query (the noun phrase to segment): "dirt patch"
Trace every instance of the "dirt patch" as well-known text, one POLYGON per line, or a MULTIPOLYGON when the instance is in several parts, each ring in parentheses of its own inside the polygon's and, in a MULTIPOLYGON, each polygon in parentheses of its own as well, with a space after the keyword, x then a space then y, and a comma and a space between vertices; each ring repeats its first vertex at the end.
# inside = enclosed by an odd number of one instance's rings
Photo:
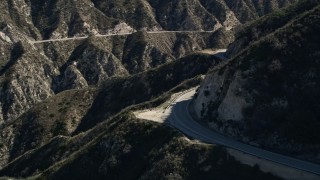
POLYGON ((198 87, 196 87, 177 93, 173 94, 169 100, 159 106, 155 108, 137 111, 133 112, 136 117, 140 119, 143 119, 152 121, 160 123, 165 123, 165 122, 171 113, 172 111, 172 105, 174 105, 174 103, 173 102, 182 95, 191 91, 195 90, 198 87))
POLYGON ((140 111, 138 111, 134 112, 135 116, 140 119, 144 119, 160 123, 164 123, 165 119, 167 118, 169 114, 166 112, 169 112, 164 110, 166 109, 162 108, 159 108, 155 109, 151 109, 140 111))
POLYGON ((225 53, 227 49, 217 49, 219 50, 213 49, 203 49, 205 50, 197 51, 195 52, 197 53, 201 53, 205 54, 214 55, 220 53, 225 53))
POLYGON ((300 179, 307 180, 319 180, 320 176, 303 171, 292 168, 276 163, 263 159, 244 153, 233 149, 228 148, 227 150, 229 154, 242 163, 251 166, 255 166, 257 165, 261 171, 266 172, 272 173, 273 175, 289 180, 302 180, 300 179))

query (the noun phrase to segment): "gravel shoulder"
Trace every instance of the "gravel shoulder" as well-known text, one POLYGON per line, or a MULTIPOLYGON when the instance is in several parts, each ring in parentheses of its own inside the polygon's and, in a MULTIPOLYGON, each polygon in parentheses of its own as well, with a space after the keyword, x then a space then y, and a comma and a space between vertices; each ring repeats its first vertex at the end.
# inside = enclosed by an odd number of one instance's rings
POLYGON ((319 180, 320 178, 318 175, 313 174, 303 171, 291 168, 287 166, 272 162, 272 161, 267 160, 256 157, 233 149, 227 148, 228 153, 232 156, 237 160, 243 164, 245 164, 253 167, 254 166, 258 166, 259 169, 264 172, 271 173, 276 176, 289 180, 319 180))
MULTIPOLYGON (((245 153, 239 151, 231 148, 227 148, 228 153, 241 163, 248 165, 252 167, 257 166, 261 171, 271 173, 275 175, 284 179, 293 180, 302 180, 300 179, 309 180, 320 180, 320 176, 293 168, 283 165, 264 159, 245 153)), ((173 94, 169 100, 156 108, 138 111, 134 112, 135 116, 140 119, 148 120, 160 123, 165 123, 172 111, 173 106, 175 105, 175 101, 183 95, 195 90, 197 88, 193 88, 179 93, 173 94)), ((185 139, 191 143, 200 143, 202 142, 191 140, 187 138, 185 139)))

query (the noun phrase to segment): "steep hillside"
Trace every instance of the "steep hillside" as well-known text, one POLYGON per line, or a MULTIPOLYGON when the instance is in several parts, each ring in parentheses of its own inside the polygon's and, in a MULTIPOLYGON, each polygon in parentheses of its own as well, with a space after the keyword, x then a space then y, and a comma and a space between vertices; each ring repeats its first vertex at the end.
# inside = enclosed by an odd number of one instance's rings
POLYGON ((164 1, 134 0, 129 2, 124 0, 116 0, 106 1, 96 0, 66 1, 68 2, 58 0, 53 3, 35 1, 31 1, 31 16, 34 24, 41 31, 44 38, 63 36, 76 36, 82 34, 86 34, 91 31, 104 34, 122 22, 126 24, 120 28, 124 31, 130 31, 132 28, 138 30, 142 29, 155 30, 165 29, 166 30, 215 30, 223 26, 231 29, 238 24, 247 22, 281 7, 286 6, 296 0, 266 0, 258 2, 254 0, 239 0, 235 1, 223 0, 196 0, 170 1, 166 0, 164 1))
MULTIPOLYGON (((320 26, 320 7, 318 2, 318 6, 305 11, 294 17, 288 24, 261 38, 247 47, 232 59, 222 68, 211 71, 202 85, 194 102, 194 106, 197 111, 197 116, 208 123, 210 127, 248 142, 254 142, 266 147, 271 148, 285 150, 285 152, 300 153, 304 154, 313 152, 311 159, 315 161, 320 148, 320 137, 318 131, 320 127, 319 100, 320 80, 319 67, 320 38, 319 34, 320 26)), ((270 22, 268 18, 267 19, 259 20, 258 23, 270 22)), ((273 19, 274 15, 268 17, 273 19)), ((257 24, 253 22, 253 27, 257 24)))
POLYGON ((289 5, 297 0, 265 0, 261 1, 249 0, 238 0, 234 1, 226 0, 204 0, 162 1, 134 0, 129 2, 124 0, 113 0, 109 1, 93 0, 81 0, 77 1, 69 0, 41 1, 33 0, 27 1, 5 0, 0 7, 2 10, 1 22, 11 23, 20 28, 31 37, 36 39, 40 38, 39 35, 44 39, 72 36, 86 35, 91 32, 103 34, 115 30, 125 32, 129 32, 134 29, 138 30, 143 29, 155 30, 159 29, 172 30, 215 30, 223 26, 231 29, 240 23, 244 23, 277 9, 289 5))
POLYGON ((230 9, 234 12, 235 12, 236 18, 240 20, 241 23, 243 23, 254 20, 259 17, 267 14, 279 8, 282 8, 299 1, 293 0, 259 0, 261 1, 253 0, 225 0, 225 2, 230 9))
POLYGON ((16 177, 26 177, 31 175, 37 179, 85 178, 102 179, 134 179, 138 178, 145 179, 157 179, 161 178, 168 179, 188 179, 214 177, 212 178, 245 179, 279 179, 269 174, 263 173, 256 168, 249 167, 234 160, 222 147, 195 143, 188 140, 176 131, 168 127, 157 124, 136 119, 129 114, 123 114, 111 120, 112 123, 105 123, 85 134, 81 134, 75 137, 71 138, 59 136, 54 139, 47 144, 26 154, 15 161, 6 168, 0 171, 0 175, 4 175, 16 177), (47 169, 48 165, 53 164, 53 162, 57 162, 47 169), (41 164, 37 162, 41 159, 41 164), (40 175, 38 171, 43 171, 40 175), (80 149, 75 152, 74 149, 80 149), (86 144, 82 145, 84 141, 86 144))
POLYGON ((231 57, 236 55, 251 44, 257 40, 275 31, 289 23, 295 18, 299 16, 302 13, 312 9, 319 4, 318 0, 302 0, 286 8, 267 15, 251 23, 248 23, 240 28, 238 30, 236 34, 235 40, 228 48, 227 54, 231 57))
MULTIPOLYGON (((8 54, 8 59, 2 59, 3 66, 0 71, 0 95, 1 93, 0 102, 0 123, 13 120, 35 104, 59 92, 70 89, 78 89, 85 88, 91 85, 97 85, 111 77, 118 76, 126 76, 144 71, 175 60, 191 53, 196 50, 200 50, 209 47, 221 47, 221 43, 212 44, 208 41, 215 38, 219 40, 223 33, 205 33, 204 35, 191 33, 182 34, 172 33, 167 34, 164 39, 161 34, 146 34, 141 32, 132 35, 115 37, 99 38, 92 38, 84 40, 68 41, 39 44, 35 44, 29 43, 27 39, 22 36, 22 41, 15 42, 11 42, 10 37, 6 36, 10 42, 6 48, 10 49, 11 53, 8 54)), ((6 49, 2 49, 5 55, 6 49)))
MULTIPOLYGON (((84 0, 76 1, 70 0, 42 1, 32 0, 28 1, 6 0, 0 5, 1 16, 0 21, 0 112, 0 124, 16 119, 24 112, 36 104, 59 92, 70 89, 79 89, 98 84, 113 76, 125 76, 141 72, 187 55, 194 51, 209 48, 225 48, 233 39, 233 28, 240 24, 239 17, 248 12, 256 14, 253 18, 278 8, 289 4, 294 1, 274 1, 268 11, 258 12, 256 7, 250 2, 241 1, 237 4, 226 1, 211 0, 201 1, 196 0, 174 1, 153 1, 137 0, 128 2, 124 1, 112 1, 84 0), (142 32, 129 36, 120 36, 108 38, 91 38, 86 40, 60 41, 48 43, 36 44, 30 42, 36 40, 83 36, 91 34, 100 34, 132 32, 139 29, 150 30, 212 30, 212 33, 182 33, 146 34, 142 32), (248 7, 244 12, 242 6, 248 7)), ((258 6, 266 7, 268 3, 262 3, 258 6)), ((247 18, 240 21, 244 22, 251 20, 247 18)))
POLYGON ((170 94, 195 86, 200 83, 200 79, 192 77, 204 73, 218 61, 207 55, 193 55, 132 77, 109 80, 100 89, 86 89, 65 91, 37 105, 15 121, 1 129, 1 165, 0 176, 23 177, 33 176, 33 178, 45 179, 49 178, 56 179, 71 177, 92 178, 98 179, 105 178, 126 178, 130 179, 139 177, 143 179, 157 178, 181 178, 210 177, 236 179, 240 177, 247 178, 278 179, 270 174, 262 173, 259 169, 240 164, 221 147, 195 143, 188 140, 179 133, 169 127, 135 119, 130 113, 131 109, 156 106, 168 98, 170 94), (86 166, 87 171, 82 171, 82 165, 86 166), (79 130, 89 130, 85 132, 78 133, 79 130), (127 173, 119 173, 125 169, 127 173), (182 81, 189 78, 193 78, 187 81, 182 81), (97 125, 97 120, 102 123, 97 125), (130 106, 141 103, 137 106, 130 106))
MULTIPOLYGON (((254 168, 238 163, 223 147, 203 144, 188 140, 178 132, 166 126, 138 120, 132 116, 131 111, 145 107, 151 108, 169 99, 171 94, 199 85, 202 80, 202 75, 218 65, 223 66, 219 59, 207 52, 217 49, 225 49, 234 39, 235 29, 240 25, 293 3, 298 0, 175 0, 171 1, 165 0, 107 0, 4 0, 0 5, 0 176, 11 176, 16 178, 63 179, 68 178, 153 179, 190 179, 211 177, 219 179, 278 179, 272 175, 261 172, 258 167, 254 168), (149 31, 167 31, 179 32, 150 33, 149 31), (107 34, 118 34, 114 36, 98 36, 107 34), (40 42, 45 39, 50 39, 56 41, 40 42)), ((293 27, 305 34, 314 29, 310 28, 305 29, 292 23, 293 27)), ((310 88, 314 86, 312 78, 317 78, 317 73, 313 72, 316 76, 310 75, 310 88)), ((279 32, 285 43, 289 39, 279 32)), ((292 48, 285 44, 279 48, 292 48)), ((292 17, 298 17, 298 10, 292 17)), ((256 39, 250 39, 245 46, 256 39)), ((283 56, 291 53, 286 50, 283 56)), ((256 49, 261 50, 258 42, 256 49)), ((296 95, 293 88, 292 96, 296 95)), ((304 16, 299 17, 299 23, 304 16)), ((282 61, 280 55, 277 61, 282 61)), ((245 112, 256 111, 250 109, 245 112)), ((266 35, 269 31, 261 34, 266 35)))
MULTIPOLYGON (((101 122, 120 112, 127 107, 145 102, 161 95, 165 98, 167 97, 166 92, 188 79, 192 79, 198 75, 205 74, 210 68, 219 63, 213 56, 205 55, 191 55, 179 60, 145 72, 133 76, 122 78, 113 78, 105 82, 98 88, 89 89, 85 88, 77 90, 71 90, 60 93, 36 105, 13 122, 5 124, 1 129, 1 143, 0 152, 1 166, 30 150, 39 147, 57 135, 69 136, 78 134, 80 132, 89 130, 101 122)), ((190 86, 194 86, 200 82, 197 78, 186 85, 190 86)))

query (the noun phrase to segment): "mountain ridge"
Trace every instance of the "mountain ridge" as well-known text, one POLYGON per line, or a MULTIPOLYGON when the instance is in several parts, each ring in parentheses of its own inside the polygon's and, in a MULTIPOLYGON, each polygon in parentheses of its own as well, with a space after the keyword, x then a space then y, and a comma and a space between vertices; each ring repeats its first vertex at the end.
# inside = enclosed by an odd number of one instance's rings
MULTIPOLYGON (((262 172, 258 165, 254 167, 239 163, 223 146, 205 144, 188 138, 170 127, 138 119, 133 115, 131 111, 153 108, 167 101, 172 94, 197 86, 201 83, 200 93, 207 94, 205 90, 206 84, 218 69, 222 75, 226 75, 226 92, 238 76, 234 74, 235 70, 247 62, 241 58, 250 58, 257 54, 263 63, 265 55, 259 47, 260 42, 254 42, 261 39, 272 53, 274 39, 267 41, 271 32, 280 37, 278 28, 288 28, 292 22, 284 20, 278 25, 261 23, 273 16, 263 16, 294 3, 298 0, 184 0, 164 1, 135 0, 131 1, 119 0, 104 1, 98 0, 63 1, 7 0, 0 7, 0 55, 0 94, 0 176, 18 177, 36 179, 86 178, 173 179, 215 178, 220 179, 281 179, 269 173, 262 172), (230 61, 222 60, 208 53, 218 49, 225 49, 231 43, 229 56, 235 58, 230 61), (80 40, 60 41, 37 43, 31 42, 46 39, 84 37, 89 37, 80 40), (170 32, 162 34, 146 33, 166 30, 181 31, 195 30, 200 32, 170 32), (252 27, 257 30, 264 29, 251 39, 252 32, 247 31, 252 27), (112 37, 96 37, 101 34, 120 34, 112 37), (207 78, 203 81, 203 76, 208 72, 207 78), (241 25, 248 23, 242 30, 241 25)), ((279 61, 274 61, 268 68, 275 71, 279 71, 279 61)), ((292 5, 309 12, 311 5, 319 1, 313 1, 306 6, 292 5)), ((289 19, 300 17, 300 11, 291 14, 289 19)), ((276 104, 283 105, 282 98, 276 104)), ((291 39, 284 35, 283 41, 291 39)), ((294 25, 300 33, 301 27, 294 25)), ((286 14, 291 11, 280 9, 286 14)), ((252 68, 256 66, 254 60, 252 68)), ((251 122, 255 123, 252 117, 251 122)))
POLYGON ((207 122, 211 128, 233 136, 238 136, 240 140, 247 142, 253 142, 264 147, 291 153, 302 156, 306 154, 305 158, 314 161, 318 162, 317 157, 310 154, 317 153, 319 149, 317 130, 319 123, 317 120, 317 106, 316 100, 318 97, 315 92, 318 87, 317 78, 317 74, 313 73, 318 66, 317 45, 318 37, 315 33, 318 27, 313 25, 318 21, 319 13, 319 5, 302 13, 291 22, 286 25, 248 45, 245 50, 236 55, 222 68, 211 71, 202 85, 197 98, 195 106, 197 110, 198 116, 203 118, 207 122), (307 85, 309 89, 302 89, 307 85))

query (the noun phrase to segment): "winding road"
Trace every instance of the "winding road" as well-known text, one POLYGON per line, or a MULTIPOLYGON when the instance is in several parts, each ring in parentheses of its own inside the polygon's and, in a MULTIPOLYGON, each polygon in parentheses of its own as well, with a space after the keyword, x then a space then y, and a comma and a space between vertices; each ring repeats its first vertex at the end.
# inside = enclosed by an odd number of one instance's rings
POLYGON ((205 127, 194 120, 190 114, 188 107, 189 107, 192 98, 196 91, 194 90, 181 95, 175 100, 171 104, 171 108, 167 108, 166 111, 170 111, 170 115, 167 119, 167 123, 174 127, 178 129, 185 134, 190 137, 207 143, 214 144, 218 144, 234 149, 247 153, 254 156, 275 162, 284 165, 318 175, 320 175, 320 165, 279 154, 275 153, 259 148, 245 144, 228 137, 222 135, 216 132, 205 127))
MULTIPOLYGON (((172 102, 171 103, 171 108, 168 108, 164 111, 170 111, 163 114, 170 114, 167 118, 167 123, 176 128, 188 136, 201 141, 208 143, 214 144, 218 144, 234 149, 250 154, 254 156, 272 161, 281 164, 294 168, 315 174, 320 175, 320 165, 279 154, 275 153, 240 142, 228 137, 222 135, 216 132, 205 127, 194 120, 191 115, 188 108, 192 98, 195 93, 195 90, 191 90, 181 95, 172 102)), ((35 41, 29 41, 34 44, 59 41, 65 41, 85 39, 90 36, 84 36, 82 37, 78 37, 58 39, 54 39, 35 41)), ((148 34, 175 33, 211 33, 214 31, 147 31, 148 34)), ((105 37, 116 36, 129 35, 133 33, 116 33, 118 34, 96 35, 93 36, 97 37, 105 37)), ((224 50, 214 52, 208 52, 214 54, 218 57, 222 59, 226 59, 223 55, 224 50)))
MULTIPOLYGON (((90 36, 83 36, 79 37, 66 38, 56 39, 41 40, 35 41, 29 41, 30 43, 35 44, 50 42, 65 41, 79 40, 86 39, 90 36)), ((154 34, 171 33, 212 33, 215 31, 148 31, 145 33, 150 34, 154 34)), ((99 34, 95 35, 92 36, 96 37, 104 37, 119 36, 130 35, 136 32, 132 32, 130 33, 118 33, 102 35, 99 34)))

